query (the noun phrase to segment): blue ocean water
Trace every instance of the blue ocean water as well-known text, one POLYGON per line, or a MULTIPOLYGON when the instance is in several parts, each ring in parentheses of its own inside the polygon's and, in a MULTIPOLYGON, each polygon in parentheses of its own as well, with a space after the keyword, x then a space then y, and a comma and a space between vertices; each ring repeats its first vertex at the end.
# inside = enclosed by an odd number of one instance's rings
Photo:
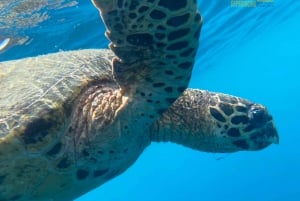
MULTIPOLYGON (((228 200, 233 201, 300 201, 300 125, 299 120, 300 108, 300 50, 300 12, 300 1, 286 0, 276 0, 272 3, 263 4, 259 3, 254 7, 233 7, 230 0, 214 1, 202 1, 198 4, 204 18, 204 24, 200 39, 201 43, 191 82, 189 87, 206 89, 241 96, 266 105, 274 117, 280 136, 280 144, 271 146, 262 151, 254 152, 242 152, 230 154, 214 154, 195 151, 171 143, 153 144, 147 148, 136 163, 123 174, 75 201, 82 201, 100 200, 105 201, 167 201, 171 200, 206 201, 228 200)), ((26 11, 39 17, 19 21, 15 18, 7 18, 9 10, 4 10, 0 2, 0 42, 10 37, 10 43, 0 53, 0 61, 26 57, 65 50, 91 48, 106 48, 108 43, 103 35, 104 29, 96 10, 89 1, 79 2, 71 1, 50 1, 46 4, 39 4, 39 9, 26 11)), ((24 13, 19 18, 29 18, 28 13, 24 13)), ((18 6, 18 1, 12 8, 18 6)))

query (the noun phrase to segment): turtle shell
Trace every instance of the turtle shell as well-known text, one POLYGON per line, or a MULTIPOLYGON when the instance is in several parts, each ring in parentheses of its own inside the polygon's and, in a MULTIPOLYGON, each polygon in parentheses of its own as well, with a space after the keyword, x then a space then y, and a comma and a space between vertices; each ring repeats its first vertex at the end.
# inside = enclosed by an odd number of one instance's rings
MULTIPOLYGON (((0 200, 13 196, 17 201, 18 197, 13 192, 13 188, 24 188, 23 182, 25 178, 31 181, 35 181, 31 178, 36 176, 25 172, 43 172, 42 169, 47 167, 47 163, 43 161, 43 157, 35 157, 51 154, 60 140, 64 130, 70 119, 74 108, 81 94, 88 88, 103 82, 112 81, 111 64, 113 53, 108 50, 82 50, 78 51, 63 52, 19 60, 0 63, 0 200)), ((39 184, 34 182, 27 182, 28 184, 24 190, 34 189, 39 184)))
POLYGON ((89 86, 103 81, 112 80, 111 67, 111 61, 113 54, 108 50, 83 50, 77 51, 64 52, 14 61, 0 63, 0 155, 2 161, 1 150, 3 150, 3 143, 5 144, 12 138, 16 138, 22 144, 26 144, 26 149, 33 152, 45 149, 46 144, 54 140, 57 134, 55 130, 64 125, 70 116, 74 102, 83 91, 89 86))

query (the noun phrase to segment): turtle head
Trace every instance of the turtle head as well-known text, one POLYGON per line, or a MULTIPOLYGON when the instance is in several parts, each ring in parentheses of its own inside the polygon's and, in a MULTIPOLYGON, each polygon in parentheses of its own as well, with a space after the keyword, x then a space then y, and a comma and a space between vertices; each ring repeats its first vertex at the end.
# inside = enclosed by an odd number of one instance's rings
POLYGON ((203 151, 225 153, 240 151, 253 151, 263 149, 274 143, 279 144, 279 137, 272 118, 267 109, 262 105, 254 103, 245 99, 225 94, 211 92, 200 90, 189 90, 185 91, 181 97, 176 101, 155 125, 151 135, 152 141, 171 141, 195 149, 203 151))
POLYGON ((228 124, 229 130, 227 131, 227 135, 234 138, 235 137, 240 138, 232 142, 233 144, 242 150, 260 150, 268 146, 273 143, 278 144, 279 142, 279 137, 272 117, 269 113, 266 107, 260 104, 255 104, 239 98, 239 100, 243 100, 243 104, 240 103, 234 106, 234 113, 229 118, 228 124))

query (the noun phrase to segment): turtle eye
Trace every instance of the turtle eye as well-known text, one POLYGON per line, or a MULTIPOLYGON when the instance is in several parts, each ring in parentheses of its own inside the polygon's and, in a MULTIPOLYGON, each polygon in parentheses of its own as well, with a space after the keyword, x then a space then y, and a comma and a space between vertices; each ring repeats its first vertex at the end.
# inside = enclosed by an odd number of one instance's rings
POLYGON ((256 108, 254 109, 252 109, 251 112, 252 119, 256 120, 257 121, 262 121, 264 118, 264 111, 260 109, 256 108))
POLYGON ((252 105, 249 111, 249 117, 251 121, 251 123, 255 125, 256 126, 261 126, 267 122, 271 120, 272 120, 272 118, 268 113, 265 108, 260 105, 252 105))

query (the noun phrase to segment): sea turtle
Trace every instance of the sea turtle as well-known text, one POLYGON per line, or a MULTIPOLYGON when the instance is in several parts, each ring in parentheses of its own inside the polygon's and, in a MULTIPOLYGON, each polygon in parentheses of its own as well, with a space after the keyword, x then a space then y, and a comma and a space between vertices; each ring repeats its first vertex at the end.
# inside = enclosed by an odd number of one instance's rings
POLYGON ((273 143, 278 143, 278 136, 271 117, 264 106, 233 96, 199 90, 186 89, 191 73, 198 42, 202 19, 195 0, 93 0, 94 5, 99 9, 107 30, 106 35, 111 41, 110 50, 85 50, 64 52, 0 63, 0 201, 17 200, 72 200, 122 173, 133 164, 146 147, 153 141, 170 141, 199 150, 211 152, 233 152, 241 150, 259 150, 273 143))

